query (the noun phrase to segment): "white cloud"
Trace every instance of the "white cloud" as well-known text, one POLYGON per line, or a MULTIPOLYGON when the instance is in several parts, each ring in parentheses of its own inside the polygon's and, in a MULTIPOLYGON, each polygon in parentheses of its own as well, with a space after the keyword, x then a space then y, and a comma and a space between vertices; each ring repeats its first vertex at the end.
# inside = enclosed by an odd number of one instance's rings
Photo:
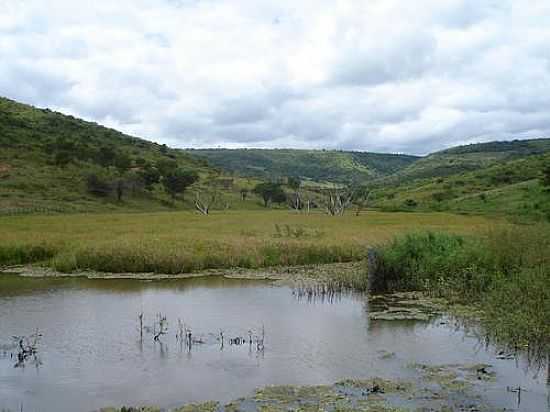
POLYGON ((0 0, 0 94, 39 106, 46 106, 109 125, 136 135, 180 147, 321 147, 424 153, 458 143, 481 140, 550 136, 550 5, 547 0, 423 0, 415 3, 396 0, 300 0, 259 1, 249 0, 97 0, 93 2, 61 0, 0 0))

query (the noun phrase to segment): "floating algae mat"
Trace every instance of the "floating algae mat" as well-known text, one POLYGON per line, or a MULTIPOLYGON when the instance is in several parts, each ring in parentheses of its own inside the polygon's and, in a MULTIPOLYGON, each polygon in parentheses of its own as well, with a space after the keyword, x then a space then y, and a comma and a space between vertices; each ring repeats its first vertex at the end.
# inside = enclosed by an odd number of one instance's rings
POLYGON ((548 411, 547 365, 531 365, 525 360, 483 345, 476 336, 415 296, 374 298, 370 304, 362 295, 316 296, 301 298, 288 287, 265 282, 217 278, 154 281, 24 278, 2 275, 0 279, 0 409, 32 411, 89 411, 112 407, 149 405, 149 410, 214 411, 305 411, 482 410, 548 411), (38 329, 41 336, 35 352, 17 367, 18 343, 11 336, 28 337, 38 329))

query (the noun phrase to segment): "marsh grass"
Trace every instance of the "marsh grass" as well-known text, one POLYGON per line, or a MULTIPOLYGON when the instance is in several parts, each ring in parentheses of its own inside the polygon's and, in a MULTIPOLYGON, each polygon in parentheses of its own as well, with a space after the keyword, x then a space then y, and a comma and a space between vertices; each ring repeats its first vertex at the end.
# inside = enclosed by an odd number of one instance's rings
POLYGON ((12 244, 0 246, 0 264, 8 266, 9 265, 19 265, 31 262, 36 262, 45 261, 55 256, 58 251, 56 246, 49 244, 36 244, 20 243, 18 244, 12 244))
POLYGON ((287 211, 231 211, 204 216, 188 212, 68 215, 62 216, 21 216, 0 218, 2 233, 0 240, 0 265, 35 263, 50 266, 61 272, 88 270, 114 272, 151 272, 173 274, 210 269, 242 267, 253 268, 357 261, 365 257, 367 246, 390 240, 394 235, 423 227, 434 230, 467 233, 503 223, 478 217, 467 217, 433 213, 403 214, 368 211, 359 217, 352 214, 332 218, 321 213, 302 215, 287 211))
POLYGON ((484 313, 483 322, 489 334, 494 340, 510 343, 518 347, 531 343, 546 350, 550 347, 550 225, 541 224, 534 226, 520 226, 490 231, 481 237, 469 237, 433 232, 408 234, 397 238, 379 249, 377 266, 369 275, 371 279, 371 290, 375 292, 424 290, 435 296, 443 297, 453 302, 478 305, 484 313))
POLYGON ((61 272, 71 272, 81 270, 91 270, 104 272, 121 273, 127 272, 140 273, 150 272, 168 274, 177 274, 193 272, 209 269, 236 268, 257 268, 273 266, 289 266, 325 263, 346 262, 361 259, 362 251, 359 247, 351 245, 328 245, 294 242, 289 241, 273 243, 261 242, 242 244, 233 244, 211 241, 194 242, 192 246, 185 248, 167 244, 161 247, 157 244, 145 242, 137 244, 130 242, 125 244, 116 242, 78 248, 55 256, 51 261, 52 267, 61 272))

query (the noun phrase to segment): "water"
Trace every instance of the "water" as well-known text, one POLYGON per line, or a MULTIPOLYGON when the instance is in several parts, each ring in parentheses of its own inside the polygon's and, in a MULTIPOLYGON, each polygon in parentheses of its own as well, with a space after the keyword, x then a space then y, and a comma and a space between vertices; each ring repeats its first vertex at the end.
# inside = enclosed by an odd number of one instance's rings
POLYGON ((543 411, 548 409, 547 370, 527 369, 524 360, 496 360, 494 349, 482 347, 476 338, 443 322, 417 322, 369 321, 366 300, 360 296, 343 296, 331 303, 296 299, 290 288, 273 286, 269 283, 211 278, 155 282, 124 280, 34 279, 2 275, 0 279, 0 348, 7 349, 13 335, 28 335, 38 328, 43 335, 39 348, 40 366, 29 361, 24 368, 14 368, 15 360, 0 349, 0 409, 35 411, 89 411, 108 406, 146 404, 169 408, 193 401, 215 400, 227 401, 248 395, 256 388, 270 384, 331 384, 343 378, 360 377, 410 378, 415 374, 408 364, 490 363, 496 368, 497 382, 488 386, 482 394, 496 406, 525 411, 543 411), (151 334, 145 333, 141 343, 137 315, 144 312, 144 324, 150 326, 159 312, 168 317, 168 334, 155 343, 151 334), (178 317, 192 328, 193 336, 201 338, 207 343, 193 346, 190 351, 176 340, 178 317), (265 350, 258 352, 255 345, 229 345, 228 338, 239 336, 248 337, 248 329, 258 333, 265 327, 265 350), (525 388, 518 409, 516 394, 506 391, 506 386, 525 388), (220 329, 224 330, 225 342, 223 349, 217 339, 220 329), (381 350, 396 353, 390 360, 381 355, 381 350))

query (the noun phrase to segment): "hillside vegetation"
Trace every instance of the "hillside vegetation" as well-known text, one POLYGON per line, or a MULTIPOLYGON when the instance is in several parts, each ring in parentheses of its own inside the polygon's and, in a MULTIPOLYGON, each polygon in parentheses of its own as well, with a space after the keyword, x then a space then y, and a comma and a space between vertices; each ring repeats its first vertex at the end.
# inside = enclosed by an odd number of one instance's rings
POLYGON ((275 179, 289 176, 316 182, 347 183, 352 182, 363 183, 379 177, 389 175, 409 165, 419 159, 417 156, 360 152, 324 150, 268 149, 194 149, 187 151, 192 155, 205 159, 211 164, 224 170, 244 176, 265 179, 275 179))
POLYGON ((550 151, 550 139, 533 139, 531 140, 521 140, 481 143, 455 147, 428 155, 400 170, 388 179, 387 183, 399 181, 399 182, 436 177, 444 177, 486 168, 495 164, 546 153, 550 151))
MULTIPOLYGON (((195 188, 206 181, 214 182, 225 189, 233 187, 233 182, 227 183, 219 172, 209 167, 206 162, 181 151, 124 134, 115 130, 46 109, 39 109, 0 97, 0 208, 2 213, 63 212, 121 210, 146 210, 171 209, 185 206, 192 207, 192 203, 179 193, 177 184, 163 186, 164 181, 181 173, 191 176, 195 188)), ((232 198, 240 198, 236 192, 232 198)), ((253 183, 245 182, 245 186, 253 183)))
POLYGON ((507 142, 494 142, 455 147, 423 157, 359 152, 282 149, 224 149, 178 150, 124 134, 115 130, 46 109, 39 109, 0 97, 0 214, 114 211, 145 211, 195 209, 197 196, 207 209, 258 209, 263 207, 296 208, 297 199, 302 207, 324 210, 328 192, 336 196, 335 190, 345 190, 345 186, 360 187, 366 201, 362 206, 391 210, 448 211, 463 213, 505 214, 520 220, 550 220, 550 191, 545 183, 545 172, 550 166, 550 139, 519 140, 507 142))
MULTIPOLYGON (((377 189, 373 205, 388 210, 431 210, 494 214, 503 214, 511 216, 517 220, 550 220, 550 189, 547 179, 550 162, 550 152, 528 155, 520 158, 517 152, 505 158, 495 161, 484 167, 479 167, 472 171, 465 171, 443 176, 437 174, 432 177, 409 180, 395 180, 393 186, 385 182, 377 189)), ((550 140, 542 140, 537 142, 543 149, 550 140)))

